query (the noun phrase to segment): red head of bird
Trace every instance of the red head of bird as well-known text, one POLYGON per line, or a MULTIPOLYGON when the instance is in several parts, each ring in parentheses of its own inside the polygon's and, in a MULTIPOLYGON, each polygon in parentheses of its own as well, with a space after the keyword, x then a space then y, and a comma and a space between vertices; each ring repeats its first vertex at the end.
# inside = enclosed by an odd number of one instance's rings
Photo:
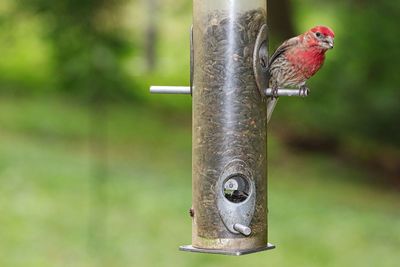
POLYGON ((302 37, 305 46, 316 48, 320 50, 325 52, 326 50, 331 49, 334 47, 334 33, 329 27, 323 26, 317 26, 304 33, 302 37))

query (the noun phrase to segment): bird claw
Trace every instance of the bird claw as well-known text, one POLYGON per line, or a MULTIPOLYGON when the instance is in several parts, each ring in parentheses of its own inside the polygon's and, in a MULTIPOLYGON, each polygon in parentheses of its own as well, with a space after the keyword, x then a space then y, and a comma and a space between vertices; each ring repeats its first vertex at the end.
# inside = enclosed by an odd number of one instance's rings
POLYGON ((274 88, 276 87, 272 88, 272 97, 276 99, 279 97, 278 94, 278 88, 274 88))
POLYGON ((301 86, 299 89, 299 95, 303 98, 309 95, 310 91, 310 89, 309 88, 305 86, 301 86))

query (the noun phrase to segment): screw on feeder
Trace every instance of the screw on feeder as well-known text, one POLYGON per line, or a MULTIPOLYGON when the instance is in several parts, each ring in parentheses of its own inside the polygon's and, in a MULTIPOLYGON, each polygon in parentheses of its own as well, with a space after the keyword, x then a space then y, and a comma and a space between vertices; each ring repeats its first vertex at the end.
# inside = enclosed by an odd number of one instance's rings
POLYGON ((224 189, 227 190, 237 190, 238 188, 238 182, 234 179, 232 178, 228 180, 224 185, 224 189))

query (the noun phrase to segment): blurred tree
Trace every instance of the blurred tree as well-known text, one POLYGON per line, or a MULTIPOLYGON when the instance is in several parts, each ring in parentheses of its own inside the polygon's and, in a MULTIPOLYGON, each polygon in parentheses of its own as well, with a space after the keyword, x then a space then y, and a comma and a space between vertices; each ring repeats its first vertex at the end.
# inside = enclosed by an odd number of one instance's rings
POLYGON ((20 9, 29 10, 42 15, 48 26, 48 36, 54 45, 54 54, 57 77, 61 88, 77 95, 82 95, 90 98, 95 94, 102 94, 112 97, 127 91, 127 79, 121 69, 120 59, 128 48, 128 43, 119 29, 114 14, 126 0, 75 0, 63 1, 41 0, 19 0, 20 9))
POLYGON ((157 28, 156 24, 157 20, 156 18, 158 6, 158 1, 156 0, 147 0, 147 19, 146 42, 146 52, 147 66, 150 71, 154 69, 156 64, 156 55, 155 50, 157 38, 157 28))
POLYGON ((280 41, 285 40, 295 35, 293 24, 293 15, 291 11, 291 2, 288 0, 269 0, 267 10, 268 8, 268 14, 267 19, 269 28, 272 34, 280 41))

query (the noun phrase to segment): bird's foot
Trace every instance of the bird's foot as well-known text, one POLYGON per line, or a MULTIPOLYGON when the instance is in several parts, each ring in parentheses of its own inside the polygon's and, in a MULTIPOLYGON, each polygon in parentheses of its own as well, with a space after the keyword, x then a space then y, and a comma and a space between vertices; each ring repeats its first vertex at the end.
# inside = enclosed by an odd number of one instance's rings
POLYGON ((277 87, 273 87, 272 90, 272 96, 275 100, 276 99, 279 97, 278 94, 278 88, 277 87))
POLYGON ((307 87, 303 85, 304 86, 300 86, 299 91, 299 95, 303 98, 309 95, 310 91, 311 90, 307 87))

